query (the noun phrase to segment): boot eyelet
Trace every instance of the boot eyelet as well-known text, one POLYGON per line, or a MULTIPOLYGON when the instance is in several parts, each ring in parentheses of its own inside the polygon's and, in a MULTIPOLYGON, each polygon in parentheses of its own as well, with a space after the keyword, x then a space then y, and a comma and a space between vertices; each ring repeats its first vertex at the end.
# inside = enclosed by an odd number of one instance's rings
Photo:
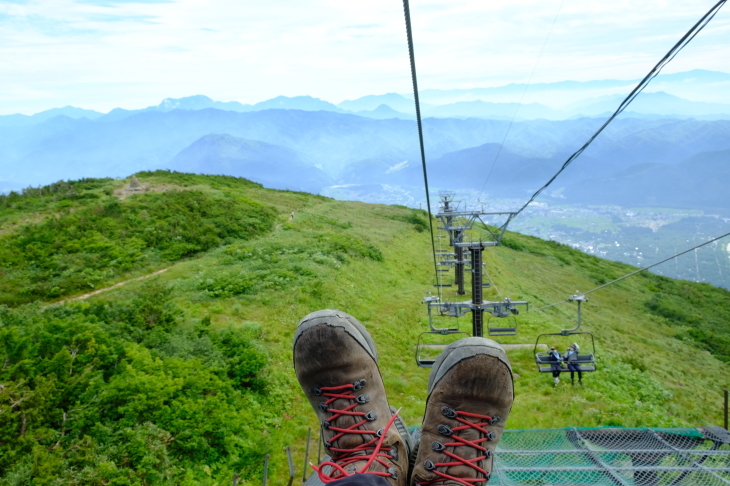
POLYGON ((322 392, 320 388, 316 387, 313 387, 309 390, 316 396, 321 396, 322 392))
POLYGON ((490 425, 492 425, 498 422, 502 418, 498 416, 494 416, 489 422, 490 425))
POLYGON ((457 414, 455 410, 451 408, 444 406, 441 411, 443 415, 449 418, 453 419, 457 417, 457 414))
POLYGON ((435 442, 432 442, 431 446, 434 451, 440 452, 446 449, 446 446, 443 444, 437 441, 433 441, 435 442))
POLYGON ((427 459, 424 463, 424 467, 426 470, 431 471, 435 469, 436 467, 432 461, 428 460, 427 459))
POLYGON ((438 427, 438 432, 443 435, 448 436, 454 435, 453 434, 453 432, 451 428, 446 425, 442 424, 441 423, 438 427))
POLYGON ((376 433, 376 437, 380 438, 380 436, 381 438, 384 431, 384 429, 380 428, 382 429, 377 430, 376 433))
POLYGON ((374 411, 370 411, 365 414, 364 418, 369 421, 373 421, 377 419, 377 413, 374 411))
POLYGON ((325 447, 329 449, 330 447, 331 449, 332 445, 330 441, 325 441, 324 443, 325 447))
POLYGON ((369 402, 370 400, 370 398, 368 394, 360 394, 355 400, 356 402, 360 404, 365 404, 369 402))
POLYGON ((318 404, 318 408, 322 411, 327 411, 328 407, 326 403, 325 402, 321 402, 318 404))
POLYGON ((353 383, 353 387, 355 391, 359 391, 360 390, 365 386, 366 382, 366 380, 362 379, 359 380, 353 383))
POLYGON ((495 438, 495 434, 491 431, 486 434, 486 438, 490 441, 494 440, 495 438))
POLYGON ((322 428, 327 429, 329 428, 331 424, 327 420, 321 422, 321 424, 322 428))
POLYGON ((397 474, 397 470, 393 468, 388 468, 387 471, 390 475, 391 474, 392 479, 397 480, 398 476, 397 474))
POLYGON ((491 450, 487 449, 487 452, 486 450, 485 455, 487 459, 491 458, 493 454, 491 450))
POLYGON ((398 461, 398 450, 396 446, 397 445, 393 445, 388 453, 392 458, 392 460, 397 461, 398 461))

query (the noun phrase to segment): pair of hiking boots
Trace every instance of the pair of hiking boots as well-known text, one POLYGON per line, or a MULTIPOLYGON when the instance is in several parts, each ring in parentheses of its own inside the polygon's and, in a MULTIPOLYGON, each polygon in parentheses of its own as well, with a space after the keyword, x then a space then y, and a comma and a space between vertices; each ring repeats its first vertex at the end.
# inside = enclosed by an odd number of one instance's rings
POLYGON ((428 380, 428 395, 420 440, 415 444, 394 408, 389 406, 377 363, 378 357, 374 342, 364 327, 353 317, 343 312, 323 310, 308 315, 299 323, 294 340, 294 366, 300 384, 321 422, 323 441, 331 460, 316 467, 320 480, 325 483, 347 478, 366 480, 354 482, 398 486, 423 486, 442 485, 481 486, 489 480, 492 470, 495 450, 511 408, 514 396, 511 367, 505 353, 497 343, 486 338, 474 337, 462 339, 448 346, 434 363, 428 380), (383 479, 359 476, 355 473, 379 476, 383 479))

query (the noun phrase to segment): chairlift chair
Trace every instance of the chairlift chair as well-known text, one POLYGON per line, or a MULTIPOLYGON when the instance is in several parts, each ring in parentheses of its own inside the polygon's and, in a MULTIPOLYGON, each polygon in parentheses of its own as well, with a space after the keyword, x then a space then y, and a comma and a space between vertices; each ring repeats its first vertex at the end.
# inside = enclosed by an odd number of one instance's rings
MULTIPOLYGON (((582 352, 578 352, 577 356, 578 369, 582 372, 593 372, 597 370, 595 359, 596 354, 594 337, 592 333, 578 330, 581 324, 581 303, 588 300, 581 294, 570 296, 569 301, 574 301, 578 303, 578 321, 576 327, 572 329, 564 329, 556 333, 545 333, 541 334, 537 337, 533 351, 538 372, 543 373, 549 373, 553 371, 551 366, 557 362, 549 352, 538 351, 538 347, 541 345, 540 340, 545 336, 565 336, 583 335, 590 336, 592 352, 588 353, 582 352)), ((559 371, 563 372, 571 371, 566 368, 559 371)))
POLYGON ((422 302, 428 304, 428 314, 430 331, 423 332, 419 336, 416 348, 416 362, 418 367, 432 367, 436 360, 436 357, 424 357, 423 352, 428 349, 443 349, 451 343, 441 344, 429 344, 422 342, 425 335, 440 335, 445 336, 459 334, 470 336, 468 332, 461 331, 457 328, 438 328, 434 327, 431 307, 431 303, 439 300, 439 296, 426 296, 422 302))
MULTIPOLYGON (((490 316, 487 321, 488 335, 491 336, 509 336, 517 334, 517 320, 515 316, 507 316, 509 322, 513 324, 512 327, 493 327, 490 325, 492 317, 496 316, 490 316)), ((497 319, 502 319, 506 317, 500 317, 497 319)))
POLYGON ((495 312, 487 319, 488 336, 509 336, 517 334, 517 320, 515 316, 519 314, 519 310, 512 303, 511 299, 505 299, 506 306, 495 308, 495 312), (513 325, 512 326, 494 327, 490 326, 491 319, 494 317, 501 319, 508 318, 513 325))

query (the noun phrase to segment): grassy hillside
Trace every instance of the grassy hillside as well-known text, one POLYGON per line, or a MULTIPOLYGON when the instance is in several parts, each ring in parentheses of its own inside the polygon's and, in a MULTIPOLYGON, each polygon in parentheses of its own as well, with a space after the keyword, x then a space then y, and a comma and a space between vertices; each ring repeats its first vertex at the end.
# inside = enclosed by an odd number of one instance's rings
MULTIPOLYGON (((309 194, 267 190, 241 179, 156 172, 137 174, 147 192, 129 193, 126 180, 86 180, 54 193, 48 188, 0 200, 0 286, 6 306, 0 307, 0 359, 4 360, 0 398, 0 484, 227 484, 235 471, 258 482, 263 454, 270 453, 273 483, 286 484, 285 445, 292 445, 298 475, 301 471, 307 427, 319 427, 298 386, 291 367, 291 340, 298 319, 315 309, 336 308, 352 313, 369 329, 379 347, 380 362, 391 404, 399 406, 408 425, 420 424, 429 369, 416 368, 414 358, 416 338, 427 328, 426 308, 419 303, 431 288, 432 268, 425 213, 407 208, 337 201, 309 194), (54 305, 50 303, 168 267, 160 276, 132 282, 81 301, 54 305), (94 280, 71 279, 89 268, 94 280), (110 253, 132 256, 118 266, 110 253), (190 251, 169 251, 179 243, 190 251), (145 240, 152 231, 162 236, 145 240)), ((730 386, 727 312, 730 293, 715 287, 642 274, 592 294, 584 309, 584 327, 595 335, 600 371, 584 377, 585 387, 553 386, 550 377, 536 373, 531 349, 509 350, 516 377, 516 400, 508 428, 614 425, 668 426, 718 424, 721 419, 721 390, 730 386)), ((564 299, 577 290, 587 290, 630 271, 630 266, 603 261, 557 244, 508 232, 503 247, 485 250, 486 266, 501 295, 529 301, 532 308, 564 299)), ((536 335, 574 325, 575 306, 567 304, 519 316, 519 335, 499 340, 505 343, 534 343, 536 335)), ((467 315, 458 322, 466 330, 471 326, 467 315)), ((564 349, 568 341, 550 341, 564 349)), ((500 298, 495 288, 486 296, 500 298)))

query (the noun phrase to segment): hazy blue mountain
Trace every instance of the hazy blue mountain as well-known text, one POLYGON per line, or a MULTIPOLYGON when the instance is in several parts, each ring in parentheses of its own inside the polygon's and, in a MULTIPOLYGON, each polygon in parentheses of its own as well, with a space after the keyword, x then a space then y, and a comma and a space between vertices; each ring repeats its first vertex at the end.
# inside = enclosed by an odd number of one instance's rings
POLYGON ((610 177, 589 179, 569 186, 562 193, 568 203, 574 203, 620 205, 626 207, 663 207, 689 209, 694 208, 721 210, 730 215, 730 193, 726 184, 730 177, 730 150, 723 151, 703 152, 677 164, 657 164, 647 163, 635 165, 610 177))
MULTIPOLYGON (((519 101, 525 92, 525 83, 511 83, 503 86, 493 87, 444 90, 440 89, 427 89, 419 92, 421 100, 428 103, 441 105, 463 101, 471 101, 479 99, 487 101, 519 101)), ((636 84, 636 80, 599 80, 582 82, 578 81, 565 81, 550 83, 538 83, 530 84, 528 89, 530 94, 555 91, 568 92, 599 91, 636 84)), ((404 95, 413 97, 411 93, 404 95)))
POLYGON ((0 116, 0 127, 17 127, 29 125, 36 123, 32 116, 20 114, 12 114, 10 115, 6 115, 0 116))
POLYGON ((516 115, 516 119, 536 119, 540 118, 551 119, 561 119, 566 117, 563 114, 544 105, 536 103, 519 104, 517 103, 495 103, 478 100, 473 101, 464 101, 438 106, 432 106, 424 111, 425 115, 431 117, 476 117, 512 120, 516 115))
POLYGON ((137 110, 128 110, 116 108, 101 117, 101 121, 107 122, 120 120, 135 114, 152 111, 168 112, 175 110, 200 110, 212 108, 229 111, 244 112, 253 110, 252 105, 239 103, 235 101, 227 102, 216 101, 204 95, 196 95, 192 96, 179 98, 166 98, 160 104, 137 110))
MULTIPOLYGON (((500 102, 535 101, 555 107, 588 98, 603 96, 610 92, 627 95, 640 79, 626 80, 563 81, 548 83, 535 83, 528 86, 523 83, 516 83, 495 87, 445 90, 429 89, 420 92, 420 98, 423 102, 441 105, 463 101, 471 101, 479 99, 486 101, 500 102)), ((687 72, 668 74, 661 74, 652 81, 647 89, 649 92, 664 91, 673 95, 699 101, 730 104, 730 90, 727 89, 730 84, 730 74, 716 71, 693 70, 687 72)), ((412 94, 406 92, 405 97, 412 98, 412 94)))
POLYGON ((513 195, 516 189, 523 189, 535 188, 545 182, 563 162, 563 158, 548 158, 526 157, 513 153, 505 148, 500 149, 499 143, 490 143, 449 153, 430 161, 429 178, 441 187, 456 187, 481 191, 482 188, 488 189, 490 195, 501 197, 513 195))
MULTIPOLYGON (((627 113, 638 113, 662 115, 680 115, 688 117, 719 114, 730 115, 730 104, 714 103, 691 101, 663 92, 648 93, 644 91, 635 99, 627 109, 627 113)), ((564 111, 578 115, 591 116, 607 113, 612 113, 624 99, 625 95, 611 95, 598 98, 586 99, 566 107, 564 111)))
POLYGON ((89 120, 93 120, 103 115, 103 113, 92 110, 84 109, 70 106, 59 108, 54 108, 32 115, 32 118, 38 121, 44 121, 60 115, 75 119, 84 118, 88 118, 89 120))
POLYGON ((114 108, 109 112, 98 119, 99 121, 106 122, 112 122, 117 121, 135 114, 140 113, 146 111, 152 111, 147 109, 137 110, 128 110, 120 108, 114 108))
MULTIPOLYGON (((594 168, 596 175, 610 174, 638 163, 676 163, 703 152, 721 150, 730 148, 730 120, 706 121, 688 119, 686 120, 656 120, 645 128, 640 128, 640 123, 632 124, 634 128, 619 134, 612 130, 607 137, 600 136, 584 154, 598 160, 594 168), (603 167, 597 164, 606 164, 602 161, 611 161, 609 168, 603 167)), ((617 124, 616 129, 627 128, 625 124, 617 124)))
POLYGON ((319 193, 322 188, 332 183, 331 178, 321 170, 303 163, 297 153, 289 149, 259 141, 243 139, 226 134, 210 134, 202 137, 179 153, 163 167, 169 169, 184 172, 207 174, 218 174, 242 177, 261 183, 270 188, 298 190, 319 193))
POLYGON ((280 96, 275 98, 258 103, 252 106, 253 110, 282 109, 312 111, 326 111, 341 112, 345 111, 333 104, 310 96, 300 96, 292 97, 280 96))
MULTIPOLYGON (((354 184, 371 186, 381 184, 411 186, 419 187, 422 183, 423 179, 420 159, 415 156, 408 159, 383 156, 376 158, 359 160, 347 165, 346 169, 338 175, 338 184, 354 184)), ((370 186, 369 190, 374 189, 370 186)))
MULTIPOLYGON (((424 116, 447 117, 489 116, 502 119, 511 119, 515 102, 522 101, 517 119, 572 119, 579 115, 595 117, 611 112, 639 80, 598 80, 584 82, 572 81, 526 84, 516 83, 495 87, 446 90, 429 89, 421 91, 421 107, 424 116), (467 104, 474 101, 488 102, 496 105, 467 104)), ((370 95, 342 102, 337 106, 326 101, 308 96, 286 97, 282 96, 251 105, 234 101, 220 102, 203 95, 165 99, 159 104, 136 110, 116 108, 106 114, 70 106, 48 110, 31 116, 17 114, 0 116, 0 127, 18 127, 36 124, 60 115, 75 119, 81 118, 98 119, 107 122, 117 121, 135 114, 150 111, 199 110, 212 108, 227 111, 244 112, 271 109, 292 109, 310 111, 356 112, 371 118, 385 118, 391 115, 406 119, 415 112, 411 94, 388 93, 381 95, 370 95), (386 113, 380 105, 386 105, 397 113, 386 113)), ((642 94, 629 109, 638 118, 651 118, 644 115, 684 117, 707 119, 729 118, 730 96, 730 74, 714 71, 694 70, 686 72, 660 75, 652 81, 646 93, 642 94)))
POLYGON ((0 127, 25 126, 40 123, 58 116, 63 116, 74 119, 86 118, 93 120, 103 116, 103 113, 91 110, 84 109, 71 106, 65 106, 67 107, 49 109, 32 115, 15 114, 11 115, 0 116, 0 127))
MULTIPOLYGON (((64 179, 92 176, 123 176, 139 170, 162 168, 181 151, 206 135, 224 134, 243 139, 259 141, 293 151, 304 165, 320 168, 338 184, 361 183, 405 184, 414 179, 421 183, 417 131, 415 121, 392 118, 380 120, 331 111, 269 110, 238 112, 208 108, 200 110, 144 111, 115 120, 106 119, 110 114, 93 121, 59 116, 36 125, 0 128, 0 155, 2 180, 15 184, 36 185, 64 179)), ((675 163, 703 152, 730 149, 730 121, 666 120, 641 120, 624 117, 612 123, 559 181, 559 185, 566 185, 577 179, 607 177, 638 163, 675 163)), ((503 168, 509 172, 496 176, 502 185, 514 180, 526 180, 543 170, 538 158, 549 165, 560 163, 599 127, 603 119, 583 118, 574 120, 552 121, 541 119, 512 123, 503 151, 495 167, 496 175, 503 168)), ((424 141, 429 167, 446 154, 476 147, 483 147, 461 155, 456 167, 468 167, 467 173, 475 179, 484 178, 490 166, 490 156, 485 144, 501 144, 510 125, 507 120, 438 118, 425 118, 424 123, 424 141)))
MULTIPOLYGON (((396 93, 388 93, 381 95, 369 95, 353 100, 347 100, 340 103, 337 106, 342 109, 354 112, 375 110, 380 106, 384 104, 397 111, 415 116, 415 106, 412 98, 408 98, 396 93)), ((429 107, 428 103, 422 103, 420 108, 425 109, 429 107)))
POLYGON ((712 71, 700 69, 691 70, 683 72, 667 74, 661 74, 656 77, 654 81, 659 84, 664 83, 681 83, 685 84, 690 83, 725 83, 730 82, 730 73, 726 73, 717 71, 712 71))
POLYGON ((376 109, 372 110, 364 110, 356 112, 357 115, 376 119, 388 119, 392 118, 409 119, 415 119, 415 114, 411 115, 400 112, 393 109, 387 105, 381 103, 376 109))
POLYGON ((177 99, 169 98, 163 100, 160 104, 155 107, 150 107, 146 110, 171 111, 176 109, 193 110, 197 110, 209 108, 214 108, 223 110, 243 112, 252 110, 252 105, 246 104, 242 104, 236 101, 225 102, 215 101, 208 97, 203 95, 196 95, 177 99))
POLYGON ((289 97, 281 96, 252 105, 239 103, 235 101, 225 102, 216 101, 204 95, 195 95, 190 97, 178 98, 167 98, 157 105, 138 110, 125 110, 117 107, 101 118, 102 121, 117 121, 135 114, 152 111, 163 112, 178 110, 202 110, 212 108, 225 111, 244 112, 258 111, 270 109, 286 109, 310 111, 323 111, 345 112, 336 106, 328 102, 308 96, 289 97))
MULTIPOLYGON (((269 110, 241 113, 211 109, 194 111, 174 110, 169 112, 151 111, 134 114, 116 121, 94 122, 58 117, 36 126, 0 130, 0 159, 8 170, 7 180, 19 180, 34 184, 44 183, 64 178, 105 175, 117 176, 147 168, 159 167, 202 136, 214 133, 223 133, 286 147, 299 153, 303 161, 313 166, 319 164, 329 174, 335 176, 350 163, 368 158, 389 157, 405 160, 418 157, 417 130, 413 121, 395 119, 379 120, 325 111, 269 110)), ((506 126, 506 122, 483 120, 429 119, 425 125, 426 145, 429 155, 435 157, 447 152, 483 143, 485 134, 497 139, 506 126)))

